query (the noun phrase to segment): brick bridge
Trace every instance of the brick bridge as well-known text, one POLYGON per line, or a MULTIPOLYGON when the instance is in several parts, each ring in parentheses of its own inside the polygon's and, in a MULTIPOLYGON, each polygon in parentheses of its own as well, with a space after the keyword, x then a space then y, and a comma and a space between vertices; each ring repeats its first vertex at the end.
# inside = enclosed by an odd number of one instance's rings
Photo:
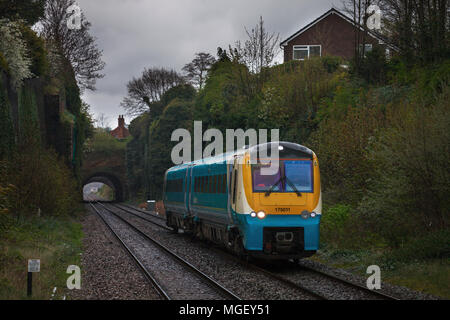
POLYGON ((129 194, 128 190, 126 169, 125 160, 125 152, 118 152, 113 155, 107 155, 103 153, 95 152, 91 152, 85 157, 81 173, 83 187, 90 183, 99 182, 106 184, 114 190, 115 200, 119 202, 122 202, 128 199, 129 194))

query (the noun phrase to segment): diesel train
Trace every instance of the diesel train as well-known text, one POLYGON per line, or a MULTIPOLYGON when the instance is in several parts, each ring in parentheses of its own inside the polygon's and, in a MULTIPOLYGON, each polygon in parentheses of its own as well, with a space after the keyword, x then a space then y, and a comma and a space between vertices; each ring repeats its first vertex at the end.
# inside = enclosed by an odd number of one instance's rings
POLYGON ((322 201, 319 164, 316 154, 304 146, 287 142, 280 142, 275 144, 279 151, 277 172, 267 176, 262 170, 269 165, 260 158, 260 154, 271 153, 272 143, 258 145, 235 152, 180 165, 169 169, 165 174, 163 199, 166 212, 167 225, 176 230, 181 229, 198 237, 224 246, 238 255, 277 260, 298 259, 311 256, 319 249, 319 229, 322 211, 322 201))

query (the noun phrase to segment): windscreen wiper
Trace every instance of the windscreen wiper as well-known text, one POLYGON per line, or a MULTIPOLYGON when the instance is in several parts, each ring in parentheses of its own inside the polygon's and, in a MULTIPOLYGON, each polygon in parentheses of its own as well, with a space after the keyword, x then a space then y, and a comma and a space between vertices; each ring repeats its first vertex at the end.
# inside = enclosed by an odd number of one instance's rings
POLYGON ((298 197, 302 197, 302 195, 291 181, 285 176, 285 182, 287 182, 297 195, 298 197))
POLYGON ((289 179, 284 175, 284 176, 279 179, 265 194, 266 197, 269 197, 271 193, 273 193, 274 190, 276 186, 277 186, 284 181, 285 185, 287 182, 289 185, 294 191, 297 195, 298 197, 302 197, 302 195, 301 193, 289 179))
POLYGON ((279 185, 282 181, 283 183, 283 177, 280 177, 280 179, 265 193, 265 197, 269 197, 272 192, 274 191, 275 187, 279 185))

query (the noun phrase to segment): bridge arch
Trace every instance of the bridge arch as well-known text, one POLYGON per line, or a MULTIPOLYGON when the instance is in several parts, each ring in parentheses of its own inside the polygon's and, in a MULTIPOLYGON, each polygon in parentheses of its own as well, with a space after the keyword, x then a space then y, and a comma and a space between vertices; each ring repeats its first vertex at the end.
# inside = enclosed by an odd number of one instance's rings
POLYGON ((120 177, 114 174, 106 172, 95 172, 83 180, 83 187, 91 183, 97 182, 102 183, 108 186, 114 190, 114 200, 118 202, 122 202, 126 200, 126 192, 125 194, 126 187, 120 177))

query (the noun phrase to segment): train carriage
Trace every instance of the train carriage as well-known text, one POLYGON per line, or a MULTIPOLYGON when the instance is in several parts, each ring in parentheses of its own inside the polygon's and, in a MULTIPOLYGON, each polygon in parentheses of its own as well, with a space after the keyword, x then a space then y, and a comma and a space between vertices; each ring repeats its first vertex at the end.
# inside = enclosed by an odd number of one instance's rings
POLYGON ((177 166, 166 171, 164 187, 164 201, 167 217, 167 225, 177 230, 182 229, 197 236, 225 246, 240 255, 249 255, 267 259, 296 259, 313 255, 319 248, 319 229, 322 211, 322 205, 319 163, 316 155, 306 147, 288 142, 280 142, 276 144, 279 149, 279 167, 274 175, 264 175, 262 171, 265 165, 259 156, 268 152, 273 144, 262 144, 247 149, 177 166))

